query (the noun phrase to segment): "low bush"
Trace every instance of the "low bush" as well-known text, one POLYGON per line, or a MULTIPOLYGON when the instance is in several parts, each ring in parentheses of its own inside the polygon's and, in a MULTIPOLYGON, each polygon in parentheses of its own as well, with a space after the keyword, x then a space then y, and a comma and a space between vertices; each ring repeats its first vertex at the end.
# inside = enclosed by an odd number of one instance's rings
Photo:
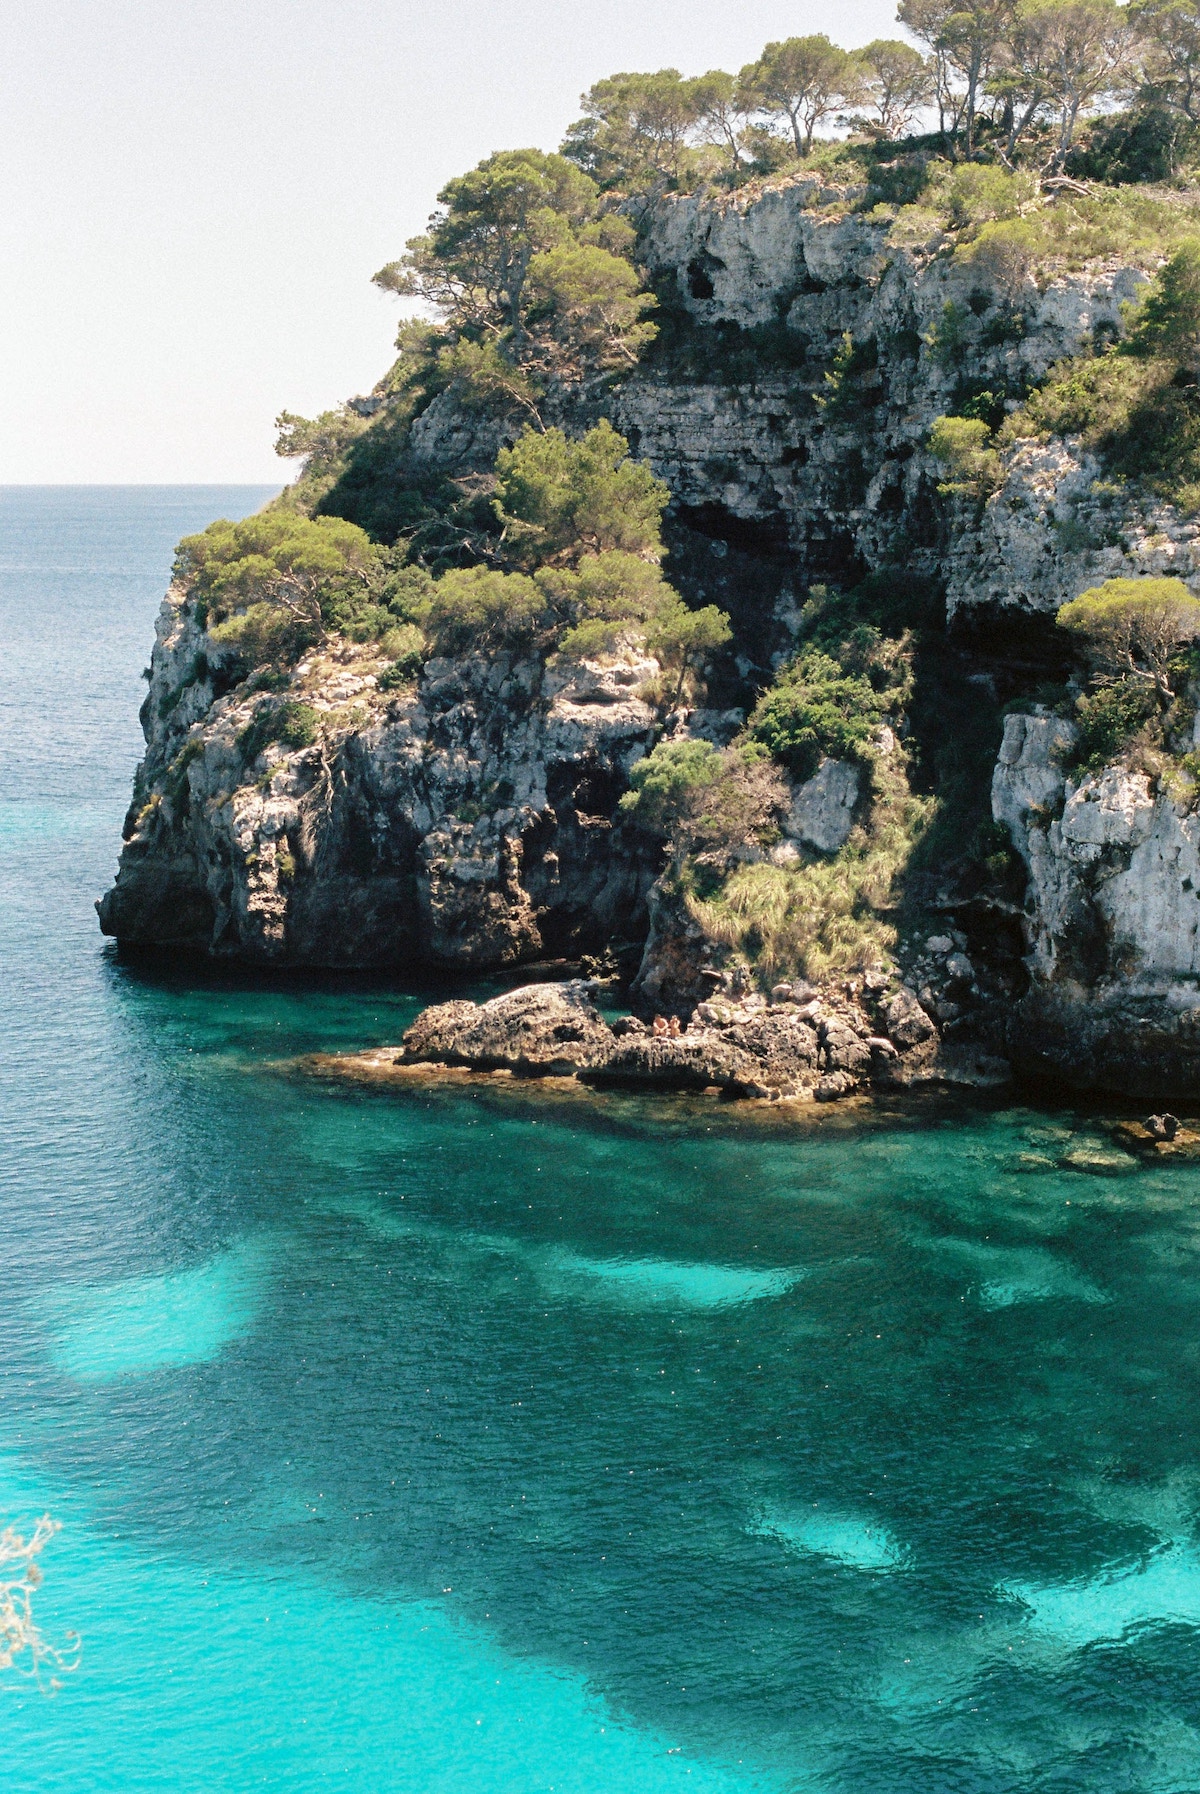
POLYGON ((846 673, 835 659, 815 648, 802 652, 757 703, 748 722, 748 734, 801 781, 812 776, 823 756, 870 761, 870 741, 889 705, 864 676, 846 673))
POLYGON ((433 586, 425 630, 436 654, 443 655, 478 653, 529 646, 547 623, 546 597, 534 580, 521 573, 508 574, 482 566, 447 571, 433 586))
POLYGON ((666 837, 685 815, 690 814, 700 793, 712 787, 721 776, 724 761, 720 751, 709 742, 701 740, 661 742, 630 771, 630 790, 619 800, 621 813, 647 832, 666 837))
POLYGON ((321 722, 320 715, 313 707, 301 701, 290 700, 280 704, 269 702, 260 705, 253 719, 240 734, 238 744, 247 765, 256 760, 269 744, 278 743, 292 751, 310 746, 319 737, 321 722))
POLYGON ((1101 688, 1078 699, 1075 713, 1079 731, 1071 763, 1079 769, 1094 770, 1110 763, 1131 743, 1156 713, 1153 690, 1143 682, 1129 679, 1101 688))
POLYGON ((380 650, 389 657, 391 664, 379 675, 377 683, 381 690, 397 689, 411 683, 416 677, 428 653, 424 632, 413 623, 402 623, 387 631, 380 641, 380 650))
POLYGON ((1128 308, 1129 331, 1125 341, 1109 352, 1065 362, 1052 369, 1045 384, 1006 425, 1001 440, 1011 442, 1028 435, 1080 436, 1083 446, 1100 455, 1111 473, 1140 484, 1155 495, 1192 511, 1200 502, 1200 245, 1194 237, 1178 244, 1136 307, 1128 308))
POLYGON ((661 551, 660 522, 669 497, 667 485, 656 478, 647 464, 632 459, 625 439, 605 420, 574 442, 556 428, 540 433, 528 428, 511 450, 502 450, 497 457, 495 509, 503 527, 503 546, 510 560, 526 570, 551 563, 572 563, 585 555, 614 549, 636 554, 656 554, 661 551))
POLYGON ((1000 457, 991 446, 992 434, 987 422, 982 419, 958 416, 943 416, 934 420, 929 433, 929 449, 949 476, 937 486, 943 497, 963 498, 980 502, 999 486, 1003 476, 1003 465, 1000 457))
POLYGON ((683 876, 690 909, 709 937, 750 961, 765 986, 782 977, 802 975, 816 980, 842 976, 887 960, 898 934, 888 912, 895 907, 898 884, 933 813, 934 801, 912 795, 899 761, 877 768, 867 823, 855 829, 842 853, 831 859, 819 856, 791 865, 778 865, 763 859, 735 864, 713 889, 705 878, 703 864, 684 867, 683 876))

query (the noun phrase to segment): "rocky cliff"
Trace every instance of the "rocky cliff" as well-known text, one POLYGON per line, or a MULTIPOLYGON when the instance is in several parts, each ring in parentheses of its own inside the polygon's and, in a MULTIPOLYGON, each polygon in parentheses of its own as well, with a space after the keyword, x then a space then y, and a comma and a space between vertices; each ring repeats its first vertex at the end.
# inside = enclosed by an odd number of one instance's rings
MULTIPOLYGON (((124 943, 299 965, 382 965, 473 970, 615 950, 632 964, 648 941, 635 992, 644 1008, 688 1014, 707 992, 745 997, 757 971, 707 933, 687 892, 661 880, 662 846, 621 819, 618 803, 633 767, 663 735, 728 741, 772 668, 788 655, 813 586, 842 588, 896 567, 944 597, 946 626, 916 649, 917 686, 895 750, 949 826, 886 902, 895 949, 876 974, 877 1001, 903 999, 947 1047, 975 1042, 1077 1082, 1126 1089, 1200 1092, 1200 821, 1168 777, 1124 764, 1072 775, 1073 723, 1027 704, 1002 721, 1001 709, 1048 673, 1065 678, 1044 620, 1097 577, 1168 569, 1200 583, 1196 522, 1110 485, 1076 441, 1017 442, 987 502, 947 504, 928 444, 932 421, 979 393, 1003 415, 1061 359, 1117 334, 1146 269, 1110 256, 1064 272, 961 253, 937 225, 863 214, 858 195, 801 179, 746 200, 693 196, 661 201, 644 222, 640 253, 662 303, 660 343, 603 401, 617 426, 672 490, 668 529, 673 576, 691 602, 719 601, 734 617, 735 649, 713 679, 708 711, 667 710, 653 692, 660 667, 640 648, 585 658, 508 654, 433 660, 398 687, 375 644, 328 640, 267 686, 239 677, 235 656, 216 647, 181 585, 169 591, 160 615, 143 720, 147 740, 116 884, 100 904, 101 927, 124 943), (990 803, 1017 856, 990 884, 961 867, 956 802, 976 821, 986 815, 988 771, 955 766, 939 785, 945 749, 974 731, 996 763, 990 803)), ((771 863, 833 865, 860 856, 879 790, 855 763, 826 757, 808 779, 793 778, 771 863)), ((464 408, 451 388, 415 419, 404 453, 431 478, 482 476, 521 421, 464 408)), ((569 393, 555 402, 568 431, 595 416, 595 395, 574 420, 569 393)), ((814 1034, 812 1085, 830 1068, 814 1034)))
MULTIPOLYGON (((661 204, 647 232, 646 257, 658 283, 708 350, 689 357, 686 330, 670 338, 687 377, 673 376, 669 349, 652 375, 626 381, 615 404, 619 425, 669 483, 682 514, 707 534, 785 545, 800 590, 812 579, 846 579, 886 565, 913 564, 945 581, 951 608, 1000 602, 1051 609, 1059 587, 1085 575, 1058 569, 1060 550, 1052 528, 1033 521, 1041 558, 1027 551, 1015 589, 999 573, 1011 551, 1001 518, 1025 513, 1023 464, 982 532, 948 543, 933 494, 939 475, 926 447, 931 423, 968 390, 986 392, 1000 404, 1036 384, 1058 360, 1121 328, 1121 309, 1147 278, 1139 268, 1110 261, 1038 281, 1035 271, 957 255, 934 221, 917 235, 845 210, 855 197, 799 182, 744 206, 690 196, 661 204), (751 379, 740 378, 748 353, 755 365, 751 379), (948 306, 955 336, 945 338, 948 306), (712 375, 696 377, 706 360, 712 375)), ((1073 505, 1067 453, 1040 486, 1051 507, 1073 505)))
POLYGON ((1200 1082, 1200 817, 1191 803, 1143 771, 1117 765, 1071 778, 1063 767, 1076 733, 1073 723, 1051 715, 1010 714, 993 780, 993 808, 1020 852, 1030 875, 1026 917, 1030 987, 1005 1024, 1007 1039, 1026 1065, 1040 1061, 1075 1083, 1146 1095, 1193 1095, 1200 1082))
POLYGON ((188 947, 214 955, 286 964, 482 968, 600 948, 644 929, 645 895, 655 871, 634 839, 614 840, 613 812, 631 763, 646 752, 656 717, 637 692, 656 666, 632 657, 610 657, 604 665, 559 659, 552 667, 507 656, 426 662, 419 682, 391 692, 378 686, 385 662, 374 648, 342 642, 300 660, 282 690, 225 689, 228 656, 215 652, 180 589, 173 587, 162 604, 143 719, 147 740, 117 882, 100 905, 101 927, 129 945, 188 947), (263 741, 255 720, 287 713, 290 705, 312 712, 314 740, 302 746, 263 741))

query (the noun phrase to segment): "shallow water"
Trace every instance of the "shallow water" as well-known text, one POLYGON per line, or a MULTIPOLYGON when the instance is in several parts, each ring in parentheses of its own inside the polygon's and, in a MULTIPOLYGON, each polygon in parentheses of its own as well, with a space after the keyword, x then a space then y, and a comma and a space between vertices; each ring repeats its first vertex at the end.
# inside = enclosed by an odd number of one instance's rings
POLYGON ((380 984, 169 977, 121 965, 96 931, 91 905, 110 875, 136 751, 139 680, 174 539, 214 515, 252 508, 255 491, 0 490, 0 1188, 6 1249, 0 1269, 0 1516, 20 1522, 49 1507, 64 1529, 45 1555, 41 1623, 84 1634, 82 1666, 52 1700, 10 1677, 0 1693, 0 1730, 23 1790, 362 1790, 496 1794, 780 1790, 883 1794, 1041 1789, 1099 1794, 1183 1794, 1200 1788, 1200 1419, 1200 1171, 1163 1165, 1105 1178, 1058 1167, 1097 1134, 1086 1116, 947 1107, 872 1121, 828 1114, 801 1128, 700 1102, 550 1101, 501 1085, 374 1093, 303 1078, 296 1055, 393 1040, 424 998, 380 984))

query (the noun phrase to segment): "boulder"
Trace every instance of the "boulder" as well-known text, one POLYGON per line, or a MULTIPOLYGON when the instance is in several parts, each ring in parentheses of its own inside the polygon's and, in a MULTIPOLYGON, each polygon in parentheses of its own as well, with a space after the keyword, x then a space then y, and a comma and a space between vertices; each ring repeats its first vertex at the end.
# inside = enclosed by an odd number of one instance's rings
POLYGON ((590 984, 584 981, 523 986, 481 1004, 461 1000, 434 1006, 423 1013, 403 1037, 403 1051, 397 1063, 437 1063, 467 1065, 477 1069, 507 1069, 526 1075, 570 1075, 602 1063, 615 1047, 613 1032, 596 1012, 590 984))
POLYGON ((583 1074, 592 1082, 642 1083, 666 1088, 719 1089, 731 1095, 759 1097, 809 1096, 820 1078, 818 1035, 794 1010, 732 1010, 733 1021, 727 1026, 693 1025, 677 1037, 627 1033, 602 1063, 583 1074))
POLYGON ((851 762, 825 757, 814 775, 796 790, 785 828, 786 835, 824 853, 835 854, 845 846, 853 824, 853 813, 861 788, 861 769, 851 762))
POLYGON ((907 987, 902 987, 887 1006, 886 1021, 888 1036, 901 1052, 908 1051, 936 1036, 936 1027, 914 995, 907 987))

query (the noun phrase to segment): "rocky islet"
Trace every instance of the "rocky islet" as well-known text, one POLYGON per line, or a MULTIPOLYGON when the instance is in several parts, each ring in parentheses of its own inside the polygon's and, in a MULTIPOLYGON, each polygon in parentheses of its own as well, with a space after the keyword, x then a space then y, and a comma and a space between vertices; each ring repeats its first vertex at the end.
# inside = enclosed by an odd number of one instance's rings
MULTIPOLYGON (((290 669, 285 694, 318 718, 311 744, 253 746, 257 698, 175 585, 161 610, 143 719, 148 742, 116 883, 100 904, 101 926, 124 944, 299 966, 431 967, 473 973, 608 950, 638 969, 633 1000, 647 1023, 659 1011, 689 1023, 688 1048, 627 1032, 629 1074, 655 1081, 659 1057, 703 1060, 693 1036, 712 1032, 730 1066, 759 1051, 702 1013, 723 984, 739 999, 747 971, 713 949, 684 900, 664 886, 657 845, 623 823, 618 806, 633 767, 662 735, 729 741, 745 711, 680 709, 665 719, 645 695, 660 667, 637 645, 585 657, 502 654, 429 659, 406 689, 387 689, 378 645, 331 639, 290 669)), ((944 252, 938 233, 907 244, 854 208, 858 195, 799 178, 747 199, 700 194, 657 201, 644 226, 638 254, 660 289, 670 284, 698 336, 781 323, 794 339, 793 366, 764 365, 752 381, 686 376, 653 362, 613 387, 609 409, 633 447, 671 487, 672 552, 690 572, 689 596, 727 603, 737 628, 779 656, 813 582, 904 564, 944 589, 949 640, 967 643, 981 688, 1004 660, 1007 619, 1038 620, 1097 577, 1168 569, 1194 579, 1193 525, 1166 506, 1123 492, 1118 530, 1097 469, 1069 440, 1011 450, 997 491, 949 532, 930 506, 939 475, 926 443, 958 380, 1029 383, 1103 331, 1115 332, 1146 271, 1114 257, 1022 285, 944 252), (845 336, 876 346, 840 406, 812 402, 845 336), (963 309, 968 337, 952 370, 929 347, 948 304, 963 309), (1104 534, 1061 526, 1090 506, 1105 510, 1104 534), (1016 339, 986 325, 1019 301, 1023 326, 1016 339)), ((906 940, 885 972, 914 1029, 930 1028, 938 1053, 975 1051, 1078 1084, 1168 1096, 1200 1091, 1200 870, 1191 802, 1126 766, 1070 774, 1071 721, 1035 705, 1006 717, 991 802, 1022 864, 1026 889, 1007 902, 943 892, 946 932, 933 932, 906 940)), ((777 864, 843 854, 864 800, 860 768, 826 756, 808 779, 792 781, 791 807, 771 856, 777 864)), ((708 1085, 818 1089, 901 1075, 877 1039, 903 1059, 919 1049, 867 1017, 844 1054, 817 1033, 803 1075, 703 1074, 708 1085)), ((448 391, 416 418, 408 453, 432 475, 462 477, 485 465, 518 424, 481 424, 448 391)), ((559 395, 564 426, 579 428, 569 396, 559 395)))

